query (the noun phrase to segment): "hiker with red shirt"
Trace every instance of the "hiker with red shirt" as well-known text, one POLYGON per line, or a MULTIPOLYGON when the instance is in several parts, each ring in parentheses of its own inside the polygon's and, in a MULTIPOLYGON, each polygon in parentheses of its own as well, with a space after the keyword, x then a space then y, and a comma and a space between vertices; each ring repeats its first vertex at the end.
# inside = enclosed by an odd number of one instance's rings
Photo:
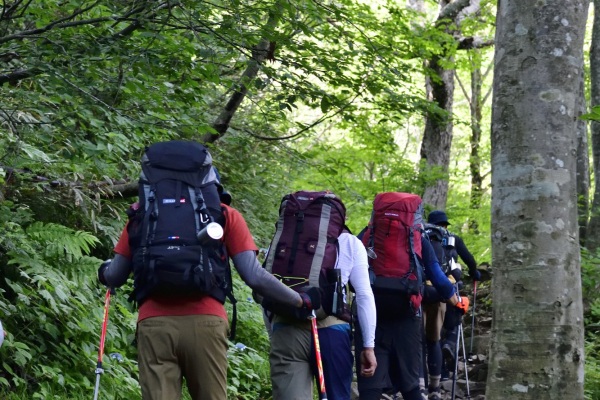
POLYGON ((221 195, 223 190, 215 176, 210 156, 204 147, 194 142, 162 142, 159 147, 147 149, 140 181, 140 206, 129 209, 130 218, 114 249, 115 255, 112 261, 103 263, 97 273, 101 283, 109 287, 120 287, 133 273, 134 281, 134 297, 139 307, 136 336, 138 352, 139 378, 143 400, 169 400, 181 398, 183 378, 193 400, 222 400, 227 398, 227 355, 229 323, 224 305, 226 286, 212 282, 223 278, 229 256, 243 281, 258 293, 266 294, 291 307, 311 309, 320 306, 320 298, 314 294, 298 293, 289 288, 263 269, 256 258, 258 249, 243 217, 237 210, 220 202, 215 188, 214 196, 205 188, 216 182, 221 195), (222 227, 222 237, 212 238, 210 244, 202 243, 201 234, 193 225, 211 218, 206 207, 222 227), (199 167, 207 166, 201 177, 204 181, 201 194, 193 179, 179 180, 177 174, 186 168, 194 174, 199 167), (164 291, 166 276, 184 289, 164 291), (164 169, 156 174, 171 173, 167 178, 156 179, 152 167, 145 164, 158 165, 164 169), (190 223, 193 237, 186 242, 183 237, 190 223), (186 164, 183 156, 197 157, 199 150, 203 156, 186 164), (163 168, 173 166, 178 168, 175 175, 163 168), (192 218, 172 216, 189 211, 192 218), (181 236, 170 236, 172 231, 181 232, 181 236), (134 238, 141 231, 144 238, 134 238), (142 206, 142 199, 147 200, 146 207, 142 206), (210 273, 205 283, 200 281, 210 273))
MULTIPOLYGON (((140 382, 143 400, 166 400, 180 397, 184 375, 193 399, 226 399, 227 365, 226 359, 228 322, 224 305, 213 297, 205 294, 178 296, 151 296, 139 306, 137 337, 140 382)), ((256 257, 258 249, 243 217, 236 209, 222 204, 226 217, 223 241, 235 267, 246 284, 258 292, 276 298, 281 302, 291 306, 302 307, 304 303, 300 295, 286 286, 262 268, 256 257)), ((116 287, 123 285, 132 271, 127 229, 124 230, 114 249, 116 254, 109 266, 102 271, 102 279, 107 286, 116 287)))

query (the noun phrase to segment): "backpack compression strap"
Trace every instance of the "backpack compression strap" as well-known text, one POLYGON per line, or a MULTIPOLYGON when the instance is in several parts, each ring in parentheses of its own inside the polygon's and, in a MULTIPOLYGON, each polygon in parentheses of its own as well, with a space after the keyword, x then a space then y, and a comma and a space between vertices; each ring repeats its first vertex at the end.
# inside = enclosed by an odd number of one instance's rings
POLYGON ((409 243, 411 256, 413 257, 415 268, 415 273, 419 282, 423 282, 422 275, 422 270, 421 272, 422 267, 420 262, 414 250, 415 246, 414 245, 414 229, 410 227, 409 228, 409 243))
POLYGON ((328 240, 327 239, 328 228, 331 216, 332 205, 328 202, 324 202, 323 205, 320 221, 319 223, 318 240, 310 271, 309 280, 309 284, 312 286, 319 286, 319 278, 322 265, 325 255, 325 251, 328 240))
POLYGON ((145 204, 144 217, 142 226, 145 228, 146 234, 142 236, 142 240, 141 247, 146 247, 152 242, 156 226, 156 222, 158 217, 158 207, 156 202, 155 187, 151 187, 150 183, 144 183, 143 188, 145 200, 144 202, 145 204))
POLYGON ((296 215, 296 224, 294 234, 292 241, 292 245, 290 257, 288 261, 287 271, 290 275, 293 271, 293 267, 296 259, 297 250, 299 239, 300 234, 304 231, 304 213, 300 210, 296 215))
MULTIPOLYGON (((283 233, 284 217, 283 211, 288 200, 284 200, 280 205, 279 214, 279 218, 276 224, 277 229, 274 236, 272 240, 272 244, 278 243, 283 233)), ((270 248, 267 254, 267 259, 265 260, 265 264, 266 270, 270 273, 272 273, 272 267, 274 263, 276 249, 270 248)))

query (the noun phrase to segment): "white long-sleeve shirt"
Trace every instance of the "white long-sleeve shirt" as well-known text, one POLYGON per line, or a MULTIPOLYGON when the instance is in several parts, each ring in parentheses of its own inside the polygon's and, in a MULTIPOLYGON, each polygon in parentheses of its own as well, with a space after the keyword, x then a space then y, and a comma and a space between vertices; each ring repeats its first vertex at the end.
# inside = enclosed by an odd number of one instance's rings
POLYGON ((350 233, 343 233, 338 237, 339 247, 339 254, 336 267, 340 269, 343 284, 346 285, 349 281, 355 290, 357 306, 357 311, 363 338, 364 347, 374 347, 375 332, 376 326, 376 310, 374 298, 369 278, 368 267, 368 259, 365 247, 359 239, 350 233))

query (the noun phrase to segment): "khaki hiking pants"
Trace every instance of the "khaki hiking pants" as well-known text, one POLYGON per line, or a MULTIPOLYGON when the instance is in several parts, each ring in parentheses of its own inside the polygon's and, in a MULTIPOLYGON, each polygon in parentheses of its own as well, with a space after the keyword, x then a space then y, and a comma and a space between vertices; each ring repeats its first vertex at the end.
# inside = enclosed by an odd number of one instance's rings
POLYGON ((190 315, 188 316, 166 316, 147 318, 138 323, 137 330, 139 377, 143 400, 180 400, 182 392, 183 377, 193 400, 225 400, 227 396, 227 342, 228 322, 220 317, 212 315, 190 315))
POLYGON ((425 331, 426 339, 433 342, 440 341, 441 337, 441 331, 443 326, 446 310, 446 303, 437 302, 435 303, 423 304, 423 308, 425 319, 425 331))

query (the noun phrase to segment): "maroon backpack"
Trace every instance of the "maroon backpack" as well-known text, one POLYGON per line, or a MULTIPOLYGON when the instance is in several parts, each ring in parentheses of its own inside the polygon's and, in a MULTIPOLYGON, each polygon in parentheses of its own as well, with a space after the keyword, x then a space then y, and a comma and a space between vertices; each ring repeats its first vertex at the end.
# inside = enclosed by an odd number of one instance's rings
MULTIPOLYGON (((338 237, 346 229, 345 222, 346 209, 341 200, 334 194, 328 191, 298 191, 284 196, 281 202, 279 212, 279 218, 276 224, 276 231, 270 245, 264 267, 289 287, 297 291, 308 285, 325 289, 329 282, 337 278, 332 278, 337 259, 338 247, 338 237)), ((328 301, 329 296, 322 291, 322 303, 326 314, 337 314, 328 301)), ((263 303, 265 307, 280 314, 273 306, 263 303)), ((340 301, 337 306, 342 306, 340 301)))
POLYGON ((374 199, 372 216, 367 229, 362 238, 363 243, 368 250, 373 290, 375 295, 378 313, 388 307, 395 308, 399 306, 398 301, 409 300, 409 304, 415 313, 420 306, 422 295, 421 236, 423 224, 422 215, 422 200, 418 195, 407 193, 393 192, 379 193, 374 199))

